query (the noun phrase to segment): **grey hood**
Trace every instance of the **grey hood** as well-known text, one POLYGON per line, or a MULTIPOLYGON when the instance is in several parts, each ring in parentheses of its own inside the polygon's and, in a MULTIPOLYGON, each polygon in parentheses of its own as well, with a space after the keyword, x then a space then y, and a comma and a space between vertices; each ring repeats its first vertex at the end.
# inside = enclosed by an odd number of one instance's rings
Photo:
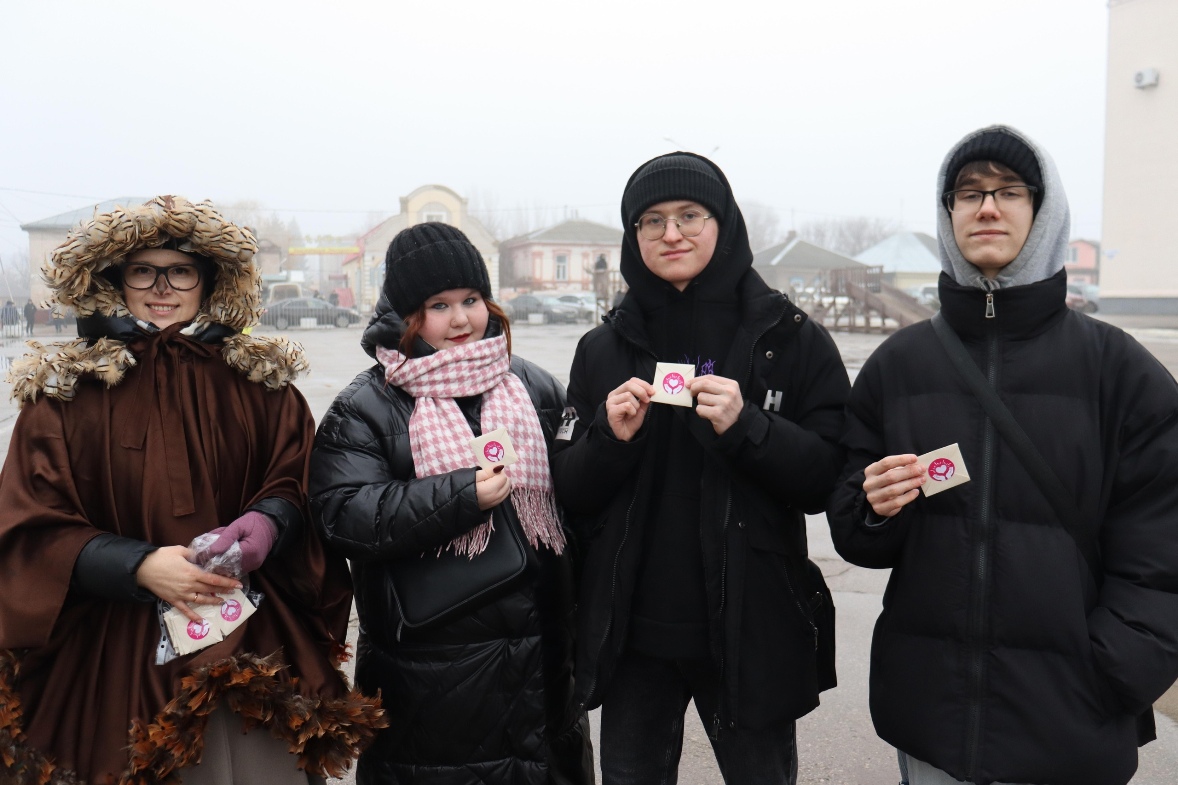
POLYGON ((1050 156, 1027 136, 1009 126, 995 125, 974 132, 966 136, 948 152, 938 172, 936 197, 939 257, 944 271, 961 285, 978 287, 987 290, 1031 284, 1051 277, 1063 268, 1070 234, 1070 212, 1058 171, 1050 156), (957 152, 969 142, 990 134, 1005 135, 1025 146, 1038 162, 1043 183, 1043 194, 1030 233, 1019 255, 1000 272, 994 281, 988 281, 980 269, 964 259, 955 241, 950 214, 941 197, 948 186, 946 182, 949 167, 957 152))

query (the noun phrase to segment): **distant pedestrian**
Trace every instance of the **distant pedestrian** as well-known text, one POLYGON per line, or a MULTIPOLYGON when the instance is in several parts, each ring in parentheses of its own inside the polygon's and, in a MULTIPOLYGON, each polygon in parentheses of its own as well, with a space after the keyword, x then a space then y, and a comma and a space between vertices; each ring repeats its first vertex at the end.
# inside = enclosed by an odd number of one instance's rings
POLYGON ((20 313, 11 299, 6 301, 5 305, 0 310, 0 324, 4 338, 19 337, 19 331, 20 313))
POLYGON ((37 309, 31 298, 27 302, 24 308, 24 313, 26 321, 26 335, 30 337, 33 335, 37 309))
POLYGON ((62 332, 65 320, 65 316, 64 311, 61 306, 55 304, 52 309, 51 314, 51 318, 56 334, 60 334, 62 332))

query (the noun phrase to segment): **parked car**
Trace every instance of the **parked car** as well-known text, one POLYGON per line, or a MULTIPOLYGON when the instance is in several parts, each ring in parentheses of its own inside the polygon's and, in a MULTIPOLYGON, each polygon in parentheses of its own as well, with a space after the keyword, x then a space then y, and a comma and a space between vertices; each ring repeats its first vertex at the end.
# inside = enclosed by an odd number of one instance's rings
POLYGON ((557 299, 561 302, 573 305, 578 308, 580 318, 584 321, 591 323, 595 320, 599 312, 596 296, 591 292, 579 292, 559 295, 557 299))
POLYGON ((1085 312, 1085 314, 1095 314, 1099 308, 1100 294, 1096 286, 1086 286, 1082 284, 1067 284, 1067 307, 1085 312))
POLYGON ((516 322, 529 321, 532 314, 537 313, 543 314, 544 323, 576 323, 580 314, 578 306, 563 302, 553 296, 520 295, 507 303, 510 308, 516 322))
POLYGON ((308 298, 293 298, 272 303, 266 306, 260 318, 261 324, 272 326, 282 331, 292 326, 300 326, 303 318, 314 318, 317 325, 333 325, 337 327, 347 327, 361 321, 361 315, 355 310, 331 305, 322 299, 308 298))

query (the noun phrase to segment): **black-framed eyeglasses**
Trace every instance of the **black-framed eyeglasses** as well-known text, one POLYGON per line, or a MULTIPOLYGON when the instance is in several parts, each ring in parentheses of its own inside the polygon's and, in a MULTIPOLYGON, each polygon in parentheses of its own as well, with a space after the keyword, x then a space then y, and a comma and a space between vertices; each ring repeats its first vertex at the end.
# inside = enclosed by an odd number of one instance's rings
POLYGON ((635 225, 643 238, 649 240, 658 240, 664 236, 668 223, 673 221, 677 226, 681 236, 690 237, 698 236, 703 231, 706 221, 714 216, 695 209, 688 209, 678 217, 665 217, 656 213, 643 214, 635 225))
POLYGON ((162 275, 171 288, 178 291, 189 291, 201 283, 201 270, 197 264, 180 264, 169 266, 158 266, 140 262, 125 264, 121 269, 122 281, 129 288, 140 290, 152 289, 162 275))
POLYGON ((1017 207, 1032 202, 1034 194, 1039 190, 1034 186, 1028 185, 1009 185, 993 190, 961 189, 945 192, 942 199, 950 212, 980 210, 987 196, 991 197, 1000 210, 1007 207, 1017 207))

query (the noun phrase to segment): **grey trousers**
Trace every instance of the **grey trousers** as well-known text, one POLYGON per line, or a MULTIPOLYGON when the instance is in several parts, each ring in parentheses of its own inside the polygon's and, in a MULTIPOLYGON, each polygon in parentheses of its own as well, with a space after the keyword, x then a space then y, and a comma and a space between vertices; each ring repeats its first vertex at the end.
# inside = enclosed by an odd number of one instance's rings
POLYGON ((184 785, 304 785, 324 785, 325 779, 308 774, 297 767, 297 758, 289 752, 286 743, 274 738, 263 728, 255 728, 248 734, 242 732, 241 719, 222 704, 209 717, 204 737, 204 749, 201 760, 198 764, 178 770, 184 785))
MULTIPOLYGON (((901 751, 898 755, 900 763, 901 774, 904 785, 960 785, 961 781, 956 779, 947 773, 929 764, 919 760, 901 751), (907 778, 903 779, 906 771, 907 778)), ((1013 785, 1010 783, 993 783, 993 785, 1013 785)))

